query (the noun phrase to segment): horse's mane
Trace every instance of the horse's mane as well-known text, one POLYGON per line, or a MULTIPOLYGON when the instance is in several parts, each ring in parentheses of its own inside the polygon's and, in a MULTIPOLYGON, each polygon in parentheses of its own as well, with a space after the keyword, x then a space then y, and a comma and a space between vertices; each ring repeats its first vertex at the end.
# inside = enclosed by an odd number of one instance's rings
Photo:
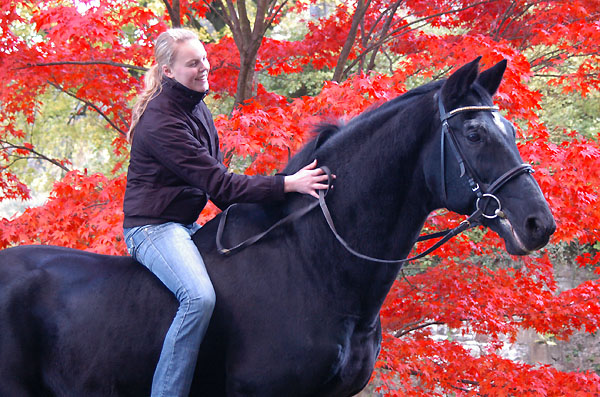
POLYGON ((410 106, 415 100, 423 95, 439 89, 445 81, 441 80, 428 83, 411 90, 401 95, 378 106, 374 106, 354 118, 345 124, 342 120, 337 120, 322 122, 316 125, 313 131, 315 136, 289 161, 283 172, 286 173, 293 173, 316 158, 320 150, 325 150, 325 143, 336 139, 355 130, 359 126, 366 122, 381 124, 386 120, 396 114, 400 108, 404 108, 410 106))

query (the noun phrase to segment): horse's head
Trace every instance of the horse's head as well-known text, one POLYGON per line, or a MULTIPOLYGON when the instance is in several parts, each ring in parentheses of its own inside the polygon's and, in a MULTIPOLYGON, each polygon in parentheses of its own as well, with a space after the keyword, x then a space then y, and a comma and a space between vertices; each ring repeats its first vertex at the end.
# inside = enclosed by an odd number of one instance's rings
POLYGON ((481 211, 482 223, 496 232, 504 239, 507 251, 512 254, 522 255, 543 247, 548 241, 556 226, 548 205, 537 183, 532 176, 532 168, 523 163, 515 142, 515 128, 493 106, 492 99, 502 79, 506 66, 506 60, 479 74, 478 70, 479 58, 453 73, 444 84, 435 99, 438 106, 442 125, 440 177, 436 179, 444 205, 450 210, 463 214, 470 214, 477 210, 481 211))

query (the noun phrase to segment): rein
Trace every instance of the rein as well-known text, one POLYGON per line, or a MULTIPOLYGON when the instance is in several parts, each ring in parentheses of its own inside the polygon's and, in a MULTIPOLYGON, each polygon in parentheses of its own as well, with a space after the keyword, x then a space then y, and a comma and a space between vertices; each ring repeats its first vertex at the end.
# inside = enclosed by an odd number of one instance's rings
POLYGON ((222 213, 219 223, 216 236, 216 245, 219 253, 223 255, 231 255, 259 241, 276 228, 301 217, 319 206, 330 229, 340 244, 351 254, 362 259, 374 262, 388 264, 402 264, 424 257, 437 249, 455 236, 479 224, 482 217, 488 219, 505 218, 500 201, 494 194, 505 184, 515 177, 523 173, 534 173, 533 168, 528 164, 521 164, 504 173, 486 188, 484 184, 479 182, 476 174, 464 155, 452 130, 449 125, 448 120, 457 114, 475 111, 498 111, 497 106, 469 106, 458 108, 446 113, 442 100, 441 95, 438 95, 438 107, 442 124, 441 141, 441 180, 443 197, 446 202, 445 157, 445 146, 446 136, 460 167, 460 177, 467 175, 470 188, 476 195, 476 210, 466 219, 454 228, 431 234, 420 236, 416 242, 442 237, 441 239, 428 249, 421 253, 409 258, 391 260, 376 258, 357 252, 343 239, 336 229, 325 199, 333 185, 333 179, 331 171, 325 166, 321 167, 328 176, 328 187, 324 190, 319 190, 319 199, 305 207, 286 216, 278 221, 262 233, 255 235, 230 248, 224 248, 221 242, 229 210, 236 204, 229 207, 222 213), (485 212, 490 202, 495 202, 497 207, 492 215, 485 212), (481 203, 485 199, 489 200, 482 207, 481 203))

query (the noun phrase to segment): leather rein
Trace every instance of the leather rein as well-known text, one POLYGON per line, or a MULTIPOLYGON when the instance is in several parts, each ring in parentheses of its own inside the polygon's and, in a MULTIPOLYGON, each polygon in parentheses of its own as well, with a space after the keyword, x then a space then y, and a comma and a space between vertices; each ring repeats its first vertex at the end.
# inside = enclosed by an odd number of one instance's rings
POLYGON ((493 219, 497 217, 505 218, 499 198, 494 194, 507 182, 523 173, 534 173, 533 168, 528 164, 521 164, 510 169, 488 186, 479 181, 476 174, 464 155, 454 133, 449 125, 448 120, 458 114, 467 112, 480 111, 495 112, 499 109, 495 106, 468 106, 455 109, 447 113, 442 102, 441 94, 438 94, 438 106, 442 124, 441 141, 441 180, 443 197, 446 202, 445 157, 445 142, 447 141, 459 164, 462 177, 466 175, 471 189, 476 196, 476 210, 456 227, 448 230, 420 236, 416 242, 442 237, 439 241, 423 252, 409 258, 392 260, 376 258, 357 252, 345 241, 337 231, 325 199, 332 186, 333 180, 332 174, 328 167, 324 166, 320 167, 328 175, 328 188, 324 190, 319 190, 319 199, 305 207, 286 216, 278 221, 262 233, 255 235, 230 248, 223 248, 222 239, 228 213, 235 204, 229 207, 222 213, 219 223, 216 236, 216 245, 219 253, 223 255, 231 255, 259 241, 276 228, 303 216, 319 205, 331 231, 342 246, 350 253, 359 258, 374 262, 388 264, 401 264, 421 258, 433 252, 452 238, 466 230, 480 224, 481 218, 493 219), (494 201, 497 206, 493 213, 486 213, 487 206, 494 201), (488 202, 482 204, 483 199, 488 202))

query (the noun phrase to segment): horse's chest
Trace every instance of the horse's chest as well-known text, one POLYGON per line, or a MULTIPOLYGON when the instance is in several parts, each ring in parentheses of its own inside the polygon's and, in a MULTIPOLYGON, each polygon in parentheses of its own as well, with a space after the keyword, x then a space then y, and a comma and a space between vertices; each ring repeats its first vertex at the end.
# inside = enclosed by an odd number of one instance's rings
POLYGON ((346 343, 339 345, 339 358, 337 363, 337 367, 332 377, 323 388, 323 395, 340 396, 350 396, 355 394, 363 388, 369 380, 374 367, 375 362, 380 349, 381 333, 379 322, 377 322, 376 327, 370 327, 366 329, 354 328, 347 336, 346 343))
POLYGON ((322 396, 341 397, 354 395, 364 387, 370 378, 379 349, 381 338, 379 323, 366 329, 361 329, 351 322, 344 321, 344 326, 330 324, 323 324, 319 327, 285 336, 279 335, 275 338, 270 338, 268 346, 274 350, 258 349, 253 354, 241 356, 239 349, 229 361, 233 364, 228 375, 228 395, 235 396, 245 395, 311 397, 322 396))

